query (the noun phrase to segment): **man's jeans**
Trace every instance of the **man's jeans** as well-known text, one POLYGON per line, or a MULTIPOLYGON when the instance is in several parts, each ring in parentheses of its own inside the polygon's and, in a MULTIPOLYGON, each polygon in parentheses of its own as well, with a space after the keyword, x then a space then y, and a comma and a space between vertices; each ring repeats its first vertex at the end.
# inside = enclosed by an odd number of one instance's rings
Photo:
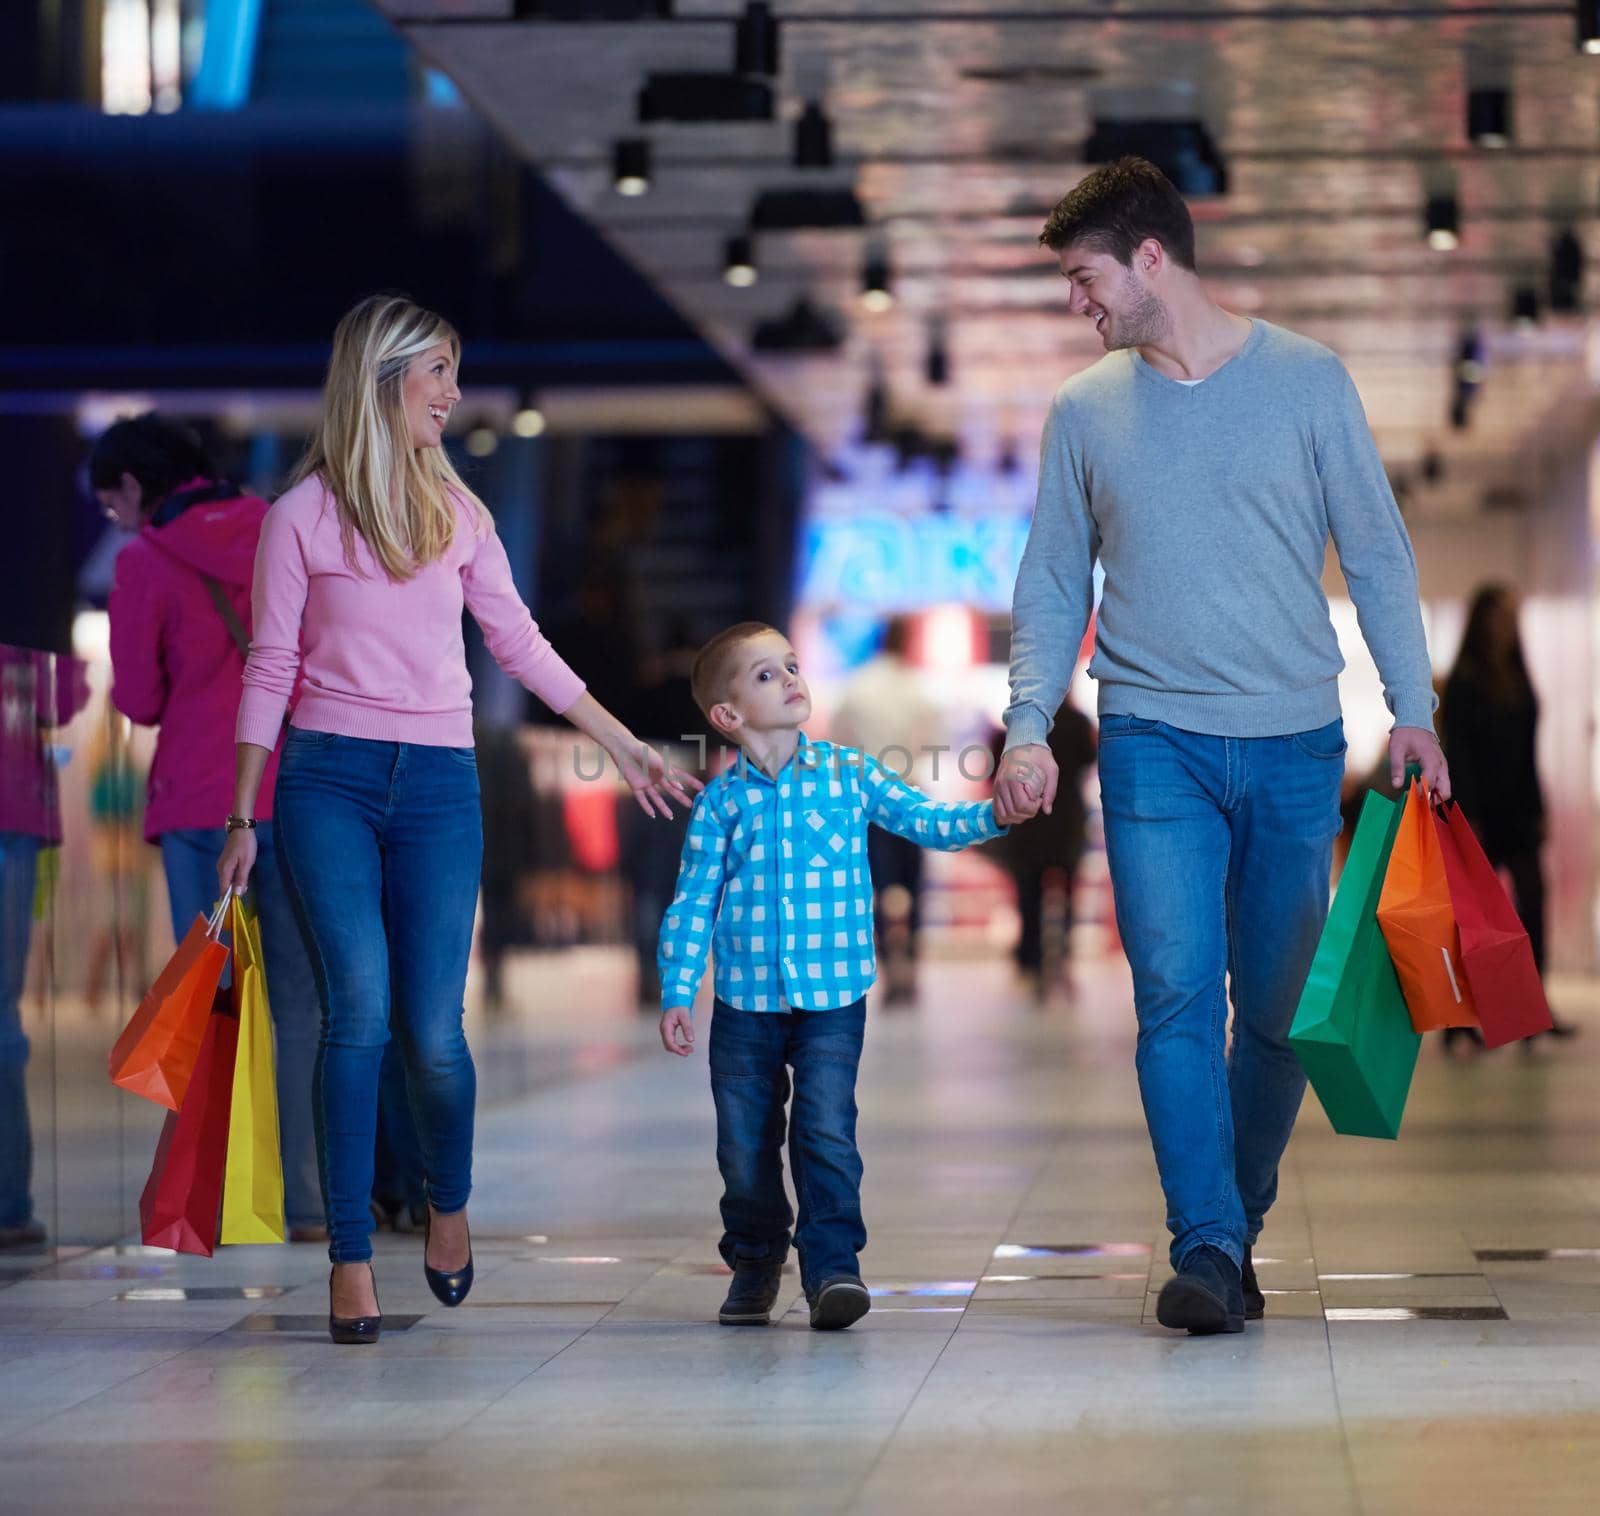
POLYGON ((0 830, 0 1228, 23 1228, 35 1221, 31 1193, 33 1148, 26 1093, 26 1069, 30 1046, 21 1018, 32 924, 39 839, 28 834, 0 830))
POLYGON ((1101 724, 1099 765, 1106 843, 1119 929, 1133 972, 1138 1025, 1137 1064, 1142 1100, 1166 1199, 1174 1267, 1199 1245, 1212 1246, 1238 1261, 1257 1237, 1277 1190, 1277 1170, 1303 1096, 1306 1079, 1286 1039, 1327 914, 1332 845, 1341 825, 1338 806, 1345 747, 1341 722, 1291 736, 1237 739, 1195 734, 1141 718, 1107 714, 1101 724), (1226 984, 1232 986, 1233 1040, 1225 1058, 1226 984))
POLYGON ((856 1144, 855 1085, 865 1026, 865 999, 838 1010, 777 1013, 741 1011, 716 1000, 708 1045, 710 1073, 717 1114, 717 1158, 723 1181, 721 1257, 732 1268, 740 1259, 782 1263, 788 1252, 791 1223, 796 1221, 784 1189, 782 1155, 792 1066, 794 1103, 786 1125, 799 1216, 793 1234, 804 1288, 809 1296, 829 1277, 858 1274, 857 1256, 867 1241, 860 1208, 861 1159, 856 1144))
POLYGON ((476 1081, 463 1027, 463 1001, 481 867, 482 825, 474 749, 372 740, 294 729, 286 735, 274 799, 274 819, 286 877, 301 913, 322 998, 323 1020, 315 1083, 318 1142, 333 1261, 368 1260, 381 1068, 392 1022, 406 1063, 406 1084, 420 1139, 430 1202, 441 1214, 461 1211, 469 1199, 476 1081))

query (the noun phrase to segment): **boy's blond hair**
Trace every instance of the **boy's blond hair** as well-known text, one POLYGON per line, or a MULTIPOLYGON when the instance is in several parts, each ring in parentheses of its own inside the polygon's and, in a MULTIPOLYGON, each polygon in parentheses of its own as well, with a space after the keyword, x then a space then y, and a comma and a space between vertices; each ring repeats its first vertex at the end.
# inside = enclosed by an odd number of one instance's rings
POLYGON ((738 670, 739 658, 744 645, 758 636, 778 630, 768 624, 746 620, 717 634, 702 646, 691 668, 691 691, 696 704, 709 723, 711 709, 727 698, 738 670))

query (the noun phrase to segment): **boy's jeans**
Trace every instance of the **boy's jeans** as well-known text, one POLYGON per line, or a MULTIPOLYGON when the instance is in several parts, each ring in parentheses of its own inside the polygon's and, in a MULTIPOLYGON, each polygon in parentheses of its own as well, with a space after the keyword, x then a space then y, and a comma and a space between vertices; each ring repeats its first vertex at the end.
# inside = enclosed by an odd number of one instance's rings
POLYGON ((790 1082, 787 1068, 793 1068, 793 1106, 786 1126, 799 1216, 793 1234, 803 1286, 809 1296, 829 1277, 858 1274, 857 1256, 867 1241, 860 1209, 861 1160, 856 1144, 855 1085, 865 1026, 865 999, 834 1011, 773 1013, 740 1011, 717 999, 708 1043, 710 1072, 717 1115, 717 1156, 725 1190, 720 1209, 725 1229, 719 1253, 731 1268, 740 1260, 765 1260, 780 1265, 787 1254, 794 1217, 784 1190, 782 1156, 790 1082))
POLYGON ((1237 1260, 1256 1239, 1276 1193, 1278 1164, 1291 1133, 1306 1081, 1286 1038, 1327 913, 1332 844, 1341 826, 1338 807, 1345 747, 1341 722, 1291 736, 1244 739, 1199 735, 1140 718, 1109 714, 1102 719, 1099 764, 1106 842, 1119 930, 1133 971, 1138 1027, 1137 1064, 1142 1100, 1166 1199, 1175 1268, 1198 1246, 1209 1245, 1237 1260), (1235 1017, 1231 1047, 1225 1059, 1225 981, 1230 982, 1235 1017))

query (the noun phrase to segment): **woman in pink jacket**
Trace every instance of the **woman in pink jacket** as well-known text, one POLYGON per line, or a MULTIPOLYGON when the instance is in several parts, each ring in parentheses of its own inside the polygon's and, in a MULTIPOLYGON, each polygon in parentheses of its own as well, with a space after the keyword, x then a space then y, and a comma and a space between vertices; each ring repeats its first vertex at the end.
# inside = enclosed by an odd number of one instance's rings
POLYGON ((474 1278, 467 1220, 476 1078, 463 1030, 463 999, 480 873, 482 828, 461 613, 471 611, 499 665, 606 749, 647 813, 670 814, 666 795, 686 805, 699 782, 674 772, 594 699, 537 628, 514 586, 506 554, 486 510, 454 471, 441 442, 456 403, 460 340, 448 322, 398 296, 374 296, 348 312, 335 333, 320 425, 292 486, 267 513, 254 573, 255 632, 238 719, 237 785, 219 872, 224 887, 243 887, 257 858, 256 807, 261 781, 297 676, 304 678, 285 748, 276 797, 279 844, 313 949, 324 1018, 316 1081, 319 1150, 330 1234, 330 1334, 336 1343, 376 1342, 382 1325, 371 1267, 370 1210, 380 1070, 393 1019, 424 1156, 428 1199, 424 1278, 444 1305, 459 1305, 474 1278))
MULTIPOLYGON (((219 823, 232 799, 233 739, 250 625, 249 587, 266 503, 220 478, 196 437, 153 413, 113 424, 94 444, 89 465, 91 484, 110 518, 136 534, 118 554, 109 607, 114 706, 132 721, 160 728, 146 796, 145 835, 162 852, 175 938, 181 940, 198 914, 207 916, 218 895, 214 862, 226 836, 219 823)), ((276 1034, 280 1129, 284 1163, 286 1219, 293 1241, 326 1237, 316 1163, 311 1094, 320 1013, 312 969, 282 876, 270 820, 278 754, 272 753, 263 772, 258 843, 262 864, 254 882, 269 995, 276 1034)))

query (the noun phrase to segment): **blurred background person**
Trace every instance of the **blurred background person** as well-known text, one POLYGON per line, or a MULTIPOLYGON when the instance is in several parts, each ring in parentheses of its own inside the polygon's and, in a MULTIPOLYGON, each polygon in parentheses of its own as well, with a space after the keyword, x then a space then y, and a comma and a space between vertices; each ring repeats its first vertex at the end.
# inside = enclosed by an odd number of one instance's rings
POLYGON ((148 983, 149 873, 147 851, 141 835, 144 778, 130 748, 127 719, 108 705, 103 708, 88 751, 90 852, 94 877, 106 890, 99 899, 105 913, 97 917, 89 949, 85 996, 86 1008, 93 1014, 101 1008, 108 977, 113 977, 118 993, 131 986, 141 993, 148 983))
MULTIPOLYGON (((1074 891, 1087 840, 1088 815, 1083 786, 1085 774, 1093 766, 1098 746, 1094 721, 1068 700, 1058 708, 1047 742, 1061 775, 1052 810, 1018 825, 983 849, 1011 876, 1016 888, 1020 928, 1013 954, 1019 977, 1042 1004, 1058 982, 1071 994, 1070 965, 1074 891), (1059 896, 1059 942, 1046 973, 1045 904, 1049 894, 1059 896)), ((990 742, 996 768, 1004 748, 1005 728, 998 728, 990 742)))
POLYGON ((380 1067, 373 1187, 370 1206, 375 1229, 404 1233, 424 1229, 427 1202, 425 1165, 420 1139, 410 1101, 405 1062, 391 1012, 391 1036, 380 1067))
POLYGON ((496 1015, 505 1009, 504 964, 508 949, 532 942, 529 902, 535 858, 536 807, 529 760, 514 731, 475 721, 474 741, 478 757, 484 840, 478 940, 485 1010, 496 1015))
MULTIPOLYGON (((108 517, 134 536, 118 554, 108 607, 114 707, 133 722, 160 728, 146 796, 144 837, 161 848, 175 939, 180 941, 197 915, 207 915, 219 894, 215 864, 227 834, 216 822, 232 808, 234 730, 250 636, 250 584, 266 502, 221 479, 197 436, 155 413, 113 423, 95 442, 89 460, 90 482, 108 517)), ((257 842, 261 864, 252 878, 276 1040, 276 1066, 287 1222, 292 1241, 326 1238, 316 1161, 311 1092, 320 1017, 314 975, 281 873, 270 818, 277 759, 274 751, 262 784, 257 842)))
MULTIPOLYGON (((828 734, 832 740, 867 753, 924 791, 935 774, 935 749, 946 740, 944 720, 925 692, 922 678, 908 658, 912 619, 898 614, 889 620, 879 652, 860 666, 844 688, 828 734)), ((873 884, 876 946, 886 1006, 902 1005, 915 997, 924 857, 920 846, 874 825, 868 829, 868 856, 873 884)), ((946 753, 945 766, 955 761, 946 753)))
MULTIPOLYGON (((659 926, 675 891, 681 852, 688 825, 688 812, 677 813, 669 820, 650 819, 629 808, 621 818, 621 863, 630 887, 629 930, 636 971, 636 999, 641 1012, 655 1017, 660 1011, 660 988, 656 959, 659 926)), ((690 674, 699 647, 687 622, 676 617, 668 627, 662 651, 643 665, 630 710, 630 727, 644 739, 663 751, 673 763, 707 777, 707 762, 694 738, 707 736, 704 721, 693 698, 690 674)))
MULTIPOLYGON (((1541 848, 1547 833, 1546 808, 1536 758, 1539 701, 1527 669, 1519 628, 1519 602, 1515 590, 1502 583, 1480 585, 1472 599, 1460 649, 1444 689, 1441 727, 1455 798, 1493 865, 1508 876, 1514 905, 1529 935, 1535 961, 1542 977, 1545 968, 1546 898, 1541 848)), ((1482 1045, 1475 1029, 1451 1028, 1444 1033, 1446 1046, 1459 1040, 1482 1045)), ((1577 1027, 1556 1019, 1548 1036, 1564 1038, 1574 1035, 1577 1027)))
POLYGON ((31 649, 0 645, 0 1251, 36 1247, 47 1235, 34 1210, 32 1192, 33 1146, 25 1075, 31 1045, 22 1024, 22 1005, 42 850, 60 845, 62 833, 51 729, 65 724, 87 700, 87 686, 81 665, 74 660, 31 649))

